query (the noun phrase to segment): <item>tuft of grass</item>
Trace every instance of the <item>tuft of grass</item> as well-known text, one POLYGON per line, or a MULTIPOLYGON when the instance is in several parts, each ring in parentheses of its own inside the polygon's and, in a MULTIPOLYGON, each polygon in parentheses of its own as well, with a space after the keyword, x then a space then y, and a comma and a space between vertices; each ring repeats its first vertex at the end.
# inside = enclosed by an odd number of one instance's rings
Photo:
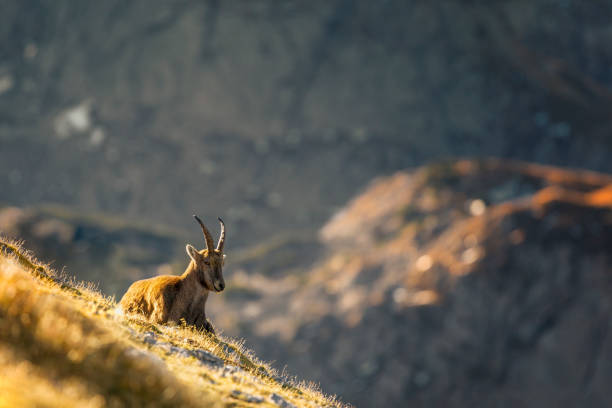
POLYGON ((153 324, 136 315, 126 316, 118 311, 114 299, 101 295, 91 284, 75 282, 38 261, 17 242, 0 239, 0 406, 98 407, 105 406, 242 406, 275 406, 273 400, 279 398, 294 405, 308 407, 323 406, 344 407, 337 399, 325 396, 318 387, 279 375, 272 367, 256 358, 253 352, 245 348, 244 341, 212 335, 185 325, 170 326, 153 324), (197 352, 206 352, 218 359, 218 365, 205 364, 196 357, 197 352))

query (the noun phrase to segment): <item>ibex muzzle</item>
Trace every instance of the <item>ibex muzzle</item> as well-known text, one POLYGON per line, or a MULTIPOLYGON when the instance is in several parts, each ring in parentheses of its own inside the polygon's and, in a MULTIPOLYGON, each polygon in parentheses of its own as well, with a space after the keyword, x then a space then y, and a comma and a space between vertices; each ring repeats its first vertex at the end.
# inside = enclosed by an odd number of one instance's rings
POLYGON ((219 218, 221 229, 219 240, 216 249, 214 246, 212 236, 204 224, 197 215, 193 216, 200 225, 206 241, 206 248, 199 252, 191 245, 187 243, 186 251, 196 266, 199 280, 203 287, 211 291, 220 292, 225 288, 225 284, 222 273, 222 269, 225 257, 223 253, 223 248, 225 240, 225 227, 223 221, 219 218))
POLYGON ((150 320, 156 323, 178 322, 183 318, 186 323, 215 333, 212 327, 206 319, 205 312, 205 305, 209 291, 220 292, 225 288, 225 284, 222 272, 225 256, 223 252, 225 240, 225 225, 219 217, 221 229, 219 240, 215 249, 211 234, 199 217, 193 216, 201 227, 206 243, 206 248, 199 251, 190 244, 186 244, 186 249, 191 261, 184 273, 180 276, 162 276, 134 282, 129 288, 119 303, 125 313, 139 313, 144 315, 150 320))

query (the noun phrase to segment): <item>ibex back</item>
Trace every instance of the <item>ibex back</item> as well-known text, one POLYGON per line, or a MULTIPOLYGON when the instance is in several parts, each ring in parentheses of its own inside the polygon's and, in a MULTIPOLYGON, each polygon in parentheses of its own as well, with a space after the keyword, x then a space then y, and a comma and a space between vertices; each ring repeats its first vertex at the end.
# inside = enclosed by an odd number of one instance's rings
POLYGON ((180 276, 173 276, 165 275, 134 282, 128 289, 120 302, 120 306, 125 313, 141 313, 151 321, 156 323, 179 322, 184 319, 185 323, 214 333, 212 326, 206 319, 205 306, 209 291, 220 292, 224 289, 225 285, 222 273, 222 268, 225 257, 223 250, 225 239, 225 227, 223 221, 219 218, 221 231, 218 243, 215 249, 211 234, 200 219, 195 214, 194 217, 200 225, 206 242, 206 249, 198 251, 190 244, 186 244, 186 250, 191 260, 185 272, 180 276))

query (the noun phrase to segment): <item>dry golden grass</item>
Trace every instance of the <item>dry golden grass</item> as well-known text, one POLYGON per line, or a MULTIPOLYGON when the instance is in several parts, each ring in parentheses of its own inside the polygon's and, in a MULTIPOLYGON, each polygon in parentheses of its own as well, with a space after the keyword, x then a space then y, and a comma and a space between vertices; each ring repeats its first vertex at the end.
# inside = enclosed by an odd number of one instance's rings
POLYGON ((38 262, 17 243, 0 239, 1 254, 0 259, 0 407, 27 406, 69 407, 128 406, 230 406, 234 407, 275 406, 272 400, 273 394, 296 406, 344 406, 339 401, 325 396, 312 384, 297 383, 280 377, 266 364, 256 359, 253 353, 244 349, 242 342, 200 332, 190 327, 154 325, 136 316, 125 316, 117 311, 114 300, 100 294, 87 285, 73 282, 38 262), (204 364, 192 354, 198 350, 207 351, 220 359, 218 366, 204 364))

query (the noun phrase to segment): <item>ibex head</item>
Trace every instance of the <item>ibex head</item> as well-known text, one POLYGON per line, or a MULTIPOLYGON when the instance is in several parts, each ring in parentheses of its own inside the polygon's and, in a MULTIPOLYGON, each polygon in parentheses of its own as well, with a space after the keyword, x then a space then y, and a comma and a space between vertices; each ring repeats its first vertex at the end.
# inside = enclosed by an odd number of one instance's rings
POLYGON ((220 292, 225 288, 225 284, 222 273, 222 267, 224 263, 225 257, 223 253, 223 249, 225 238, 225 227, 223 221, 219 218, 221 229, 219 240, 215 249, 214 244, 211 234, 200 219, 195 214, 194 217, 201 227, 203 232, 206 244, 206 248, 200 251, 196 250, 191 244, 186 244, 186 252, 195 264, 195 270, 200 284, 210 291, 220 292))

